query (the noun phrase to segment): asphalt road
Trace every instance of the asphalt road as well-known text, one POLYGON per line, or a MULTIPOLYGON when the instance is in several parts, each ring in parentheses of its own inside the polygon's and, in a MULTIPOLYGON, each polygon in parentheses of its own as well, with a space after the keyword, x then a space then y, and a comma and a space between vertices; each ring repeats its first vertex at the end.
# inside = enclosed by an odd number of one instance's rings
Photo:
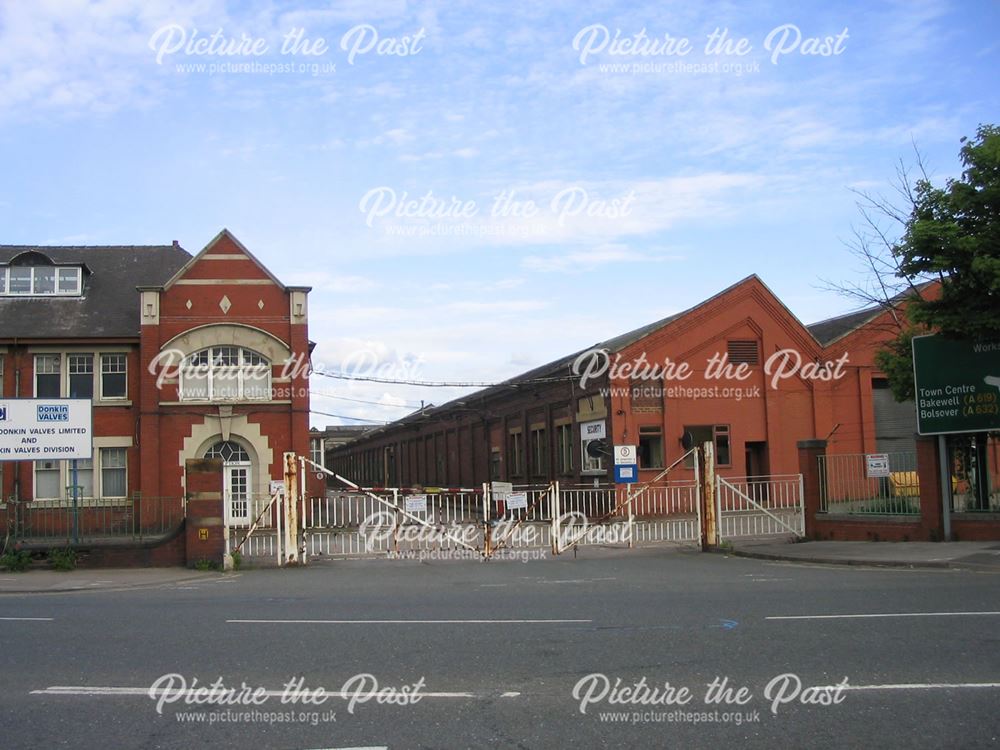
POLYGON ((821 567, 661 550, 542 562, 338 562, 294 570, 262 570, 152 589, 0 597, 4 687, 0 695, 0 748, 388 748, 795 747, 968 748, 1000 745, 1000 575, 973 572, 821 567), (707 685, 724 681, 728 692, 706 701, 707 685), (218 680, 230 693, 196 692, 218 680))

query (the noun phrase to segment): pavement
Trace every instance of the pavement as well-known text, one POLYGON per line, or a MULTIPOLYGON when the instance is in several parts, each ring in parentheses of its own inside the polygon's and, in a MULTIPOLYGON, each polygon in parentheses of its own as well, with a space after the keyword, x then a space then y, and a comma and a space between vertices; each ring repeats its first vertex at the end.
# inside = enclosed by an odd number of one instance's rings
POLYGON ((179 567, 163 568, 87 569, 68 571, 42 570, 37 569, 19 572, 0 571, 0 595, 7 594, 59 593, 82 591, 151 588, 214 580, 223 577, 222 573, 212 571, 202 572, 179 567))
MULTIPOLYGON (((748 539, 740 541, 723 552, 742 557, 810 564, 913 568, 918 569, 960 569, 1000 573, 1000 542, 866 542, 810 541, 802 542, 748 539)), ((209 582, 224 577, 222 573, 211 571, 203 572, 177 567, 171 568, 88 569, 65 571, 34 569, 18 573, 0 571, 0 594, 57 593, 93 590, 115 590, 159 587, 190 583, 209 582)), ((586 557, 623 557, 656 554, 656 546, 632 550, 593 548, 586 549, 586 557)), ((399 566, 406 561, 392 561, 390 565, 399 566)), ((387 562, 379 559, 370 561, 375 564, 387 562)))
POLYGON ((887 567, 964 569, 1000 573, 1000 542, 868 542, 828 541, 784 542, 751 540, 737 542, 729 552, 737 556, 804 563, 887 567))

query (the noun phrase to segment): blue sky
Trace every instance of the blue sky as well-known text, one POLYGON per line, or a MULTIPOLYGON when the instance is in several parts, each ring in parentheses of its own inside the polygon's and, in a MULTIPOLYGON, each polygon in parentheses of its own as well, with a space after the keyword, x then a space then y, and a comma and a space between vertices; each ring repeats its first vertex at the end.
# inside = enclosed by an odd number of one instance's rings
MULTIPOLYGON (((314 360, 331 370, 374 363, 389 378, 493 382, 695 304, 749 274, 757 273, 805 323, 848 311, 855 303, 823 289, 822 280, 857 281, 862 271, 845 246, 860 218, 852 188, 886 194, 899 159, 912 163, 915 142, 936 181, 958 174, 959 139, 998 119, 1000 4, 992 2, 715 3, 631 2, 227 2, 221 1, 0 2, 0 153, 6 177, 0 185, 0 242, 33 244, 160 244, 176 239, 192 253, 227 226, 286 283, 311 284, 311 336, 318 344, 314 360), (535 216, 494 215, 495 200, 505 194, 535 216), (725 29, 735 48, 706 55, 705 43, 715 29, 725 29), (259 55, 225 55, 242 40, 268 48, 259 55), (286 35, 298 32, 313 48, 281 51, 286 35), (633 41, 640 32, 658 44, 658 50, 633 41), (215 48, 191 46, 218 33, 215 48), (611 43, 617 33, 637 51, 611 43), (257 63, 256 73, 231 67, 257 63)), ((315 410, 372 420, 393 420, 422 400, 439 403, 463 391, 315 379, 315 410)), ((337 423, 337 418, 316 414, 314 424, 337 423)))

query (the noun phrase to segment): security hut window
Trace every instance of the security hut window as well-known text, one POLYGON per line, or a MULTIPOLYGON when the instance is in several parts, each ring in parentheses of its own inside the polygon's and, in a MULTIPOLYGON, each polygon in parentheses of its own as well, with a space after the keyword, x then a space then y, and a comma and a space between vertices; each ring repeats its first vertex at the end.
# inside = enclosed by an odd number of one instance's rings
POLYGON ((185 358, 180 375, 180 399, 189 401, 266 400, 270 399, 270 364, 266 358, 254 351, 233 346, 216 346, 199 351, 185 358))
MULTIPOLYGON (((707 442, 713 442, 715 453, 715 466, 731 466, 730 433, 729 425, 691 425, 682 427, 685 433, 690 433, 694 446, 700 447, 707 442)), ((689 468, 693 466, 693 461, 690 456, 684 463, 689 468)))
POLYGON ((640 468, 662 468, 664 464, 664 458, 662 430, 659 426, 640 426, 639 431, 639 437, 638 456, 640 468))
POLYGON ((727 342, 727 356, 729 363, 755 365, 759 364, 759 355, 758 342, 755 340, 731 340, 727 342))
POLYGON ((60 387, 60 354, 52 355, 36 355, 34 360, 35 384, 35 396, 39 398, 57 398, 61 396, 60 387))
POLYGON ((321 466, 324 466, 323 438, 310 438, 310 458, 312 462, 321 466))

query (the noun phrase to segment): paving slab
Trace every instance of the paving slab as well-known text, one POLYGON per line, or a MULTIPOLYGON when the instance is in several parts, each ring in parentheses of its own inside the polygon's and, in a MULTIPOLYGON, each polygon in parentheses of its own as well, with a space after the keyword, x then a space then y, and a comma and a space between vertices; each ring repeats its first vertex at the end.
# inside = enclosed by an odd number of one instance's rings
POLYGON ((831 564, 926 568, 958 568, 1000 572, 1000 542, 868 542, 830 541, 784 542, 746 540, 734 544, 732 553, 741 556, 765 559, 831 564))
POLYGON ((29 570, 22 572, 0 571, 0 594, 52 593, 97 590, 110 590, 155 587, 189 582, 206 581, 219 578, 225 574, 213 571, 202 572, 179 568, 142 568, 75 570, 71 571, 29 570))

